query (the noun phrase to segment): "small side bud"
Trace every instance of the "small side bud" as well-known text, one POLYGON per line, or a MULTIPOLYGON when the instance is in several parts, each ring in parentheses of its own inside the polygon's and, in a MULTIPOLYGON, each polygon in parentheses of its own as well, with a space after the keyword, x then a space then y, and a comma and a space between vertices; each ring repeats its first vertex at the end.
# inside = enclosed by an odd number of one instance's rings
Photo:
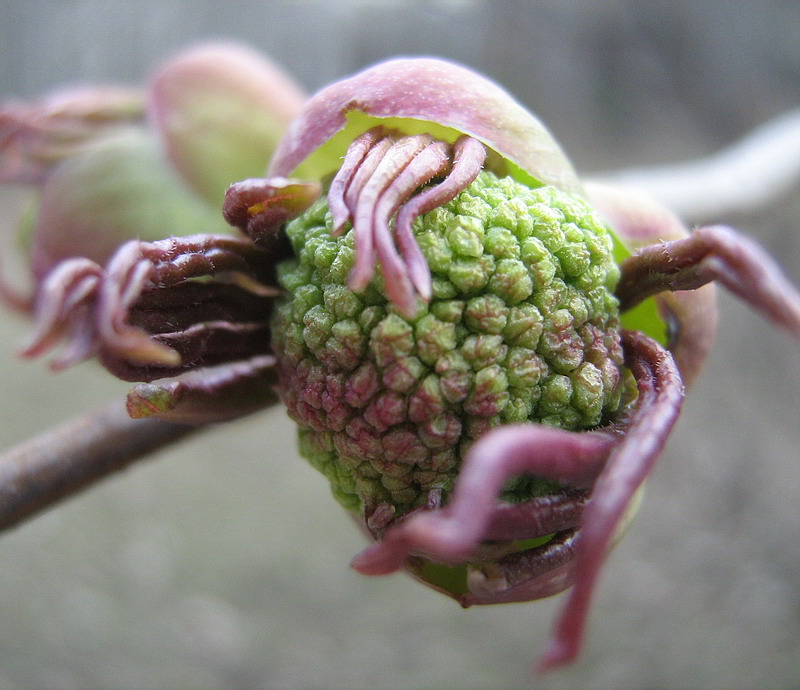
POLYGON ((270 157, 289 123, 300 110, 305 100, 304 94, 280 68, 256 52, 234 44, 213 44, 201 46, 180 55, 163 66, 154 77, 149 92, 151 118, 165 144, 168 157, 184 178, 201 197, 212 203, 219 203, 230 183, 247 177, 263 175, 270 157))

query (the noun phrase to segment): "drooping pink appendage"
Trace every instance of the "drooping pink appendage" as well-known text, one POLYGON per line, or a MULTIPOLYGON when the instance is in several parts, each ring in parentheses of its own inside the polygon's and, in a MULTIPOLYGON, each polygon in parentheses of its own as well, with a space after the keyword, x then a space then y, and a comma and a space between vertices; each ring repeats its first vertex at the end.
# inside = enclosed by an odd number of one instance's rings
POLYGON ((396 232, 406 241, 414 241, 411 229, 413 222, 418 216, 428 212, 450 201, 474 181, 484 164, 487 154, 485 146, 477 140, 468 136, 462 136, 453 144, 453 160, 451 172, 441 183, 424 190, 403 206, 396 219, 396 232))
POLYGON ((511 477, 527 473, 575 486, 587 486, 598 475, 615 441, 614 434, 602 432, 572 432, 535 424, 503 426, 486 434, 473 445, 464 461, 449 505, 442 510, 419 513, 387 532, 382 541, 366 548, 352 562, 353 568, 366 575, 386 574, 401 568, 406 558, 414 552, 447 561, 463 561, 473 553, 485 535, 503 485, 511 477))
POLYGON ((416 310, 415 290, 425 300, 429 300, 432 295, 430 271, 424 255, 411 234, 402 246, 403 252, 402 259, 397 250, 401 245, 397 236, 398 248, 393 241, 390 228, 390 219, 401 205, 421 186, 450 166, 447 145, 443 142, 431 142, 417 154, 384 191, 374 209, 373 223, 376 251, 385 279, 387 297, 394 303, 402 314, 412 316, 416 310))
POLYGON ((425 300, 430 299, 432 288, 429 268, 410 228, 416 217, 452 199, 476 178, 486 158, 486 149, 480 142, 467 136, 460 137, 452 148, 443 142, 435 142, 427 134, 398 138, 386 134, 382 128, 374 128, 355 140, 345 156, 344 162, 332 183, 328 199, 333 218, 333 235, 340 234, 347 220, 352 220, 355 236, 355 264, 349 279, 349 287, 355 291, 363 290, 372 278, 377 258, 383 269, 389 298, 404 315, 412 316, 416 308, 415 291, 425 300), (448 173, 442 182, 413 196, 414 192, 436 177, 448 173), (397 212, 394 239, 390 227, 391 217, 397 212))
POLYGON ((354 290, 359 290, 366 286, 373 274, 376 256, 372 229, 356 225, 356 210, 361 193, 367 185, 394 143, 394 138, 388 136, 381 139, 370 149, 362 162, 356 169, 346 189, 344 200, 349 212, 348 219, 352 221, 355 235, 355 261, 348 280, 349 287, 354 290))
POLYGON ((360 135, 350 146, 344 158, 342 165, 331 182, 328 193, 328 203, 333 222, 332 235, 335 237, 341 235, 350 216, 350 210, 345 201, 345 195, 355 173, 368 153, 378 141, 384 137, 384 131, 382 127, 375 127, 360 135))
POLYGON ((348 209, 348 220, 353 221, 355 236, 355 262, 349 277, 350 286, 357 285, 362 282, 366 285, 372 275, 375 262, 375 253, 372 233, 367 231, 359 232, 355 227, 355 210, 361 191, 365 186, 394 142, 393 137, 384 137, 375 143, 369 150, 362 161, 354 171, 352 176, 347 185, 344 196, 344 202, 348 209))
POLYGON ((359 251, 359 235, 366 234, 371 237, 371 243, 384 272, 388 297, 394 301, 393 297, 400 296, 404 304, 399 305, 404 314, 408 312, 408 300, 402 299, 404 295, 410 294, 413 299, 413 289, 396 252, 387 250, 387 244, 392 245, 388 224, 376 223, 376 208, 382 195, 410 163, 432 140, 429 136, 425 135, 398 138, 384 155, 380 162, 359 192, 352 212, 353 226, 356 237, 356 252, 355 263, 349 279, 349 287, 356 292, 363 290, 368 284, 374 270, 374 264, 367 256, 359 251))
POLYGON ((95 345, 94 330, 91 318, 91 306, 97 291, 103 271, 99 265, 87 258, 72 258, 59 263, 42 283, 38 291, 34 308, 36 319, 35 329, 28 342, 20 351, 21 356, 31 358, 40 356, 55 346, 64 336, 68 336, 69 347, 50 365, 55 369, 61 369, 93 355, 95 345))
MULTIPOLYGON (((376 234, 386 239, 382 244, 385 252, 397 255, 394 246, 390 241, 389 221, 391 217, 409 198, 415 191, 434 177, 444 174, 450 166, 449 148, 444 142, 436 141, 426 147, 415 157, 383 194, 375 211, 375 223, 381 225, 376 234)), ((398 256, 396 263, 403 265, 412 284, 424 301, 430 300, 432 293, 431 277, 427 261, 412 233, 410 222, 405 227, 395 224, 395 242, 402 255, 402 262, 398 256)), ((382 258, 379 252, 384 268, 387 264, 387 260, 382 258)), ((394 299, 390 293, 390 299, 394 299)))
POLYGON ((691 290, 716 280, 775 324, 800 339, 800 293, 783 274, 776 262, 755 242, 730 228, 722 226, 708 226, 695 230, 688 238, 647 246, 621 263, 622 275, 616 292, 620 300, 622 309, 629 309, 647 297, 662 291, 691 290))
POLYGON ((434 209, 450 201, 474 181, 483 166, 487 154, 486 149, 481 142, 468 136, 461 136, 453 146, 453 158, 450 171, 446 178, 440 183, 422 191, 400 207, 395 222, 395 236, 398 247, 405 261, 406 269, 413 285, 424 300, 429 300, 432 292, 430 270, 412 231, 412 224, 417 217, 434 209))
POLYGON ((636 379, 639 393, 635 409, 619 442, 610 455, 605 467, 596 482, 585 510, 576 546, 575 582, 565 606, 556 623, 553 637, 537 667, 540 673, 571 663, 580 651, 592 594, 603 560, 631 500, 652 468, 677 418, 683 398, 683 384, 671 355, 654 341, 638 332, 623 332, 623 344, 626 355, 626 363, 636 379))

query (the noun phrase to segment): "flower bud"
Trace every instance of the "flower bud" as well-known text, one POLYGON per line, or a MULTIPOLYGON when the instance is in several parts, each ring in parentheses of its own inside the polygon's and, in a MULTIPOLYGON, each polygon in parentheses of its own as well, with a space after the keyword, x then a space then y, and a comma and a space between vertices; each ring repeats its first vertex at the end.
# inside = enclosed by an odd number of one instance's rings
POLYGON ((150 87, 150 116, 165 145, 169 160, 197 193, 210 203, 219 204, 228 186, 241 179, 263 175, 272 153, 292 118, 299 112, 305 99, 303 93, 283 71, 258 53, 237 45, 214 44, 201 46, 182 54, 164 65, 155 76, 150 87))
MULTIPOLYGON (((11 103, 0 110, 0 181, 33 183, 38 194, 29 213, 21 220, 20 234, 29 257, 37 289, 56 263, 72 257, 84 257, 103 265, 120 245, 131 239, 147 241, 172 236, 230 232, 220 212, 228 184, 263 172, 281 134, 304 100, 301 91, 275 66, 257 54, 235 45, 208 45, 178 55, 159 70, 148 90, 85 87, 55 95, 34 104, 11 103)), ((30 310, 32 301, 17 295, 12 287, 3 285, 3 297, 30 310)))
POLYGON ((213 232, 225 228, 218 209, 199 200, 163 161, 158 143, 151 134, 143 130, 131 130, 96 142, 90 147, 64 160, 50 172, 42 188, 31 242, 34 275, 41 278, 58 262, 71 256, 81 256, 103 263, 119 245, 132 238, 146 241, 159 239, 166 235, 180 236, 203 232, 213 232))
MULTIPOLYGON (((351 511, 388 504, 398 515, 425 504, 432 490, 448 495, 464 454, 475 439, 494 426, 533 420, 572 431, 602 425, 619 405, 621 387, 618 307, 612 293, 619 275, 608 230, 584 202, 549 185, 533 189, 486 171, 451 201, 416 219, 412 231, 431 269, 433 294, 429 303, 418 299, 416 313, 407 318, 387 299, 384 275, 375 274, 366 289, 356 294, 346 286, 354 258, 353 230, 335 238, 326 200, 322 199, 286 227, 297 258, 280 266, 280 280, 288 292, 273 321, 273 349, 277 356, 283 397, 300 430, 302 452, 331 482, 335 496, 351 511)), ((506 499, 523 500, 552 488, 546 481, 526 478, 507 487, 506 499)))
POLYGON ((114 87, 83 87, 59 92, 34 103, 9 102, 0 111, 0 182, 41 183, 49 170, 60 161, 77 153, 95 141, 119 129, 139 124, 144 120, 145 96, 140 90, 114 87))

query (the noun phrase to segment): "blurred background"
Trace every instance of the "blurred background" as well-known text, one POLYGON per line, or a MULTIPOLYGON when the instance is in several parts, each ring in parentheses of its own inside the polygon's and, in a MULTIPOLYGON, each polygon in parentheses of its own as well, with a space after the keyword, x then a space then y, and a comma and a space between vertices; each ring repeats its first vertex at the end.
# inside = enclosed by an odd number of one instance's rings
MULTIPOLYGON (((323 479, 297 457, 292 426, 277 409, 199 436, 0 537, 0 689, 35 688, 746 688, 788 688, 800 685, 800 429, 800 360, 796 346, 726 294, 722 296, 719 341, 648 486, 644 504, 626 539, 611 553, 597 592, 584 654, 574 667, 544 679, 530 679, 530 663, 543 648, 560 600, 466 610, 400 575, 367 580, 347 568, 363 539, 331 496, 323 479)), ((684 160, 713 152, 800 102, 800 3, 636 0, 538 2, 433 0, 305 2, 194 0, 2 0, 0 97, 31 98, 66 83, 142 83, 160 61, 191 44, 213 38, 237 39, 267 53, 286 67, 309 92, 383 58, 398 55, 437 55, 463 62, 499 81, 548 123, 580 171, 591 172, 684 160)), ((2 318, 0 443, 6 447, 127 390, 90 363, 55 376, 41 362, 19 363, 12 354, 29 327, 13 314, 2 318)), ((800 188, 759 210, 715 219, 736 225, 758 239, 800 281, 800 188)))

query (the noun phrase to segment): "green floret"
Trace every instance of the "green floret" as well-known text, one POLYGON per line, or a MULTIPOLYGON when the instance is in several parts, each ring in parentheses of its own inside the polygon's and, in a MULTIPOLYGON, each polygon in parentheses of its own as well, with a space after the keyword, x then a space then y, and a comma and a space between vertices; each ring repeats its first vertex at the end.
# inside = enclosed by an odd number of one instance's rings
MULTIPOLYGON (((355 294, 346 287, 354 259, 353 230, 337 238, 331 237, 331 219, 324 198, 286 227, 297 258, 281 265, 278 278, 288 294, 276 310, 273 325, 273 345, 279 361, 282 394, 292 417, 300 424, 301 453, 330 480, 335 497, 352 512, 387 502, 398 514, 425 504, 431 490, 449 494, 464 454, 475 439, 496 425, 532 421, 572 430, 593 428, 605 422, 620 404, 622 359, 617 304, 612 292, 619 276, 609 231, 586 204, 551 187, 532 189, 485 171, 452 201, 417 219, 413 230, 431 269, 434 297, 428 305, 419 300, 417 314, 407 320, 385 299, 380 271, 363 293, 355 294)), ((526 477, 508 484, 504 497, 515 502, 552 489, 545 481, 526 477)))

